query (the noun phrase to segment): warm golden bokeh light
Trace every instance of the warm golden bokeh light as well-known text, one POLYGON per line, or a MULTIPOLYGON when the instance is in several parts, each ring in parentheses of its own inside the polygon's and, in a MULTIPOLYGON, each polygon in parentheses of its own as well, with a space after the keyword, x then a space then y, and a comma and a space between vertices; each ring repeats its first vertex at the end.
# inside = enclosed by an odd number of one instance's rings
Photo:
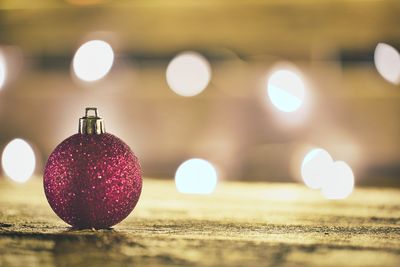
POLYGON ((0 89, 4 86, 6 79, 7 70, 6 69, 6 62, 4 57, 1 52, 0 50, 0 89))
POLYGON ((270 74, 267 80, 267 92, 269 99, 274 106, 274 107, 283 112, 293 112, 298 110, 303 105, 305 94, 305 87, 304 83, 302 79, 298 74, 293 71, 285 69, 279 69, 270 74))
POLYGON ((36 165, 36 160, 34 152, 32 148, 25 140, 17 138, 8 143, 4 149, 2 155, 2 167, 6 175, 11 179, 16 182, 23 183, 27 181, 31 177, 34 172, 36 165))
POLYGON ((305 184, 310 188, 315 189, 320 189, 327 178, 328 174, 333 163, 333 160, 331 156, 326 150, 320 148, 316 148, 308 152, 304 158, 301 167, 301 175, 305 184))
POLYGON ((73 70, 76 76, 80 79, 87 82, 92 82, 100 79, 104 77, 110 70, 113 64, 114 60, 114 53, 112 47, 107 43, 103 41, 99 40, 93 40, 83 44, 76 52, 73 59, 73 70))
POLYGON ((374 59, 375 65, 377 70, 382 77, 389 82, 396 84, 400 84, 400 55, 398 51, 393 47, 387 44, 383 43, 379 43, 375 48, 374 59))
POLYGON ((342 161, 337 161, 332 164, 330 168, 327 176, 322 185, 321 191, 324 197, 328 199, 344 199, 348 197, 352 193, 354 186, 354 175, 352 170, 350 166, 346 162, 342 161))
POLYGON ((206 88, 210 81, 211 77, 211 68, 209 63, 205 57, 198 53, 194 52, 183 52, 172 59, 167 68, 166 73, 166 79, 169 86, 174 92, 182 96, 188 97, 193 96, 199 94, 206 88))
POLYGON ((190 159, 182 163, 178 168, 175 175, 175 181, 177 190, 182 193, 191 194, 209 194, 213 192, 217 184, 218 177, 217 172, 214 166, 209 162, 203 159, 193 158, 195 159, 190 159))

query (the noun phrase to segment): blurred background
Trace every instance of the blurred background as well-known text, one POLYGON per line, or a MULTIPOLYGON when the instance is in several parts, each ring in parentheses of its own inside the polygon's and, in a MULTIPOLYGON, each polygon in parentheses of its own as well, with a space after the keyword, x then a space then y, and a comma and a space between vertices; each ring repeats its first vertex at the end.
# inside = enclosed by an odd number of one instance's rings
POLYGON ((16 149, 8 151, 17 158, 17 169, 33 158, 30 168, 40 178, 47 158, 58 143, 78 131, 78 119, 83 116, 85 107, 94 106, 105 121, 107 132, 115 134, 127 143, 140 158, 145 177, 172 179, 181 163, 191 158, 204 158, 216 168, 220 180, 292 182, 300 181, 304 157, 314 148, 324 148, 333 159, 346 162, 353 172, 356 185, 400 186, 400 87, 400 30, 400 0, 252 0, 248 1, 224 0, 183 1, 137 0, 108 1, 104 0, 1 0, 0 5, 0 146, 2 152, 2 173, 7 172, 7 144, 17 137, 16 149))

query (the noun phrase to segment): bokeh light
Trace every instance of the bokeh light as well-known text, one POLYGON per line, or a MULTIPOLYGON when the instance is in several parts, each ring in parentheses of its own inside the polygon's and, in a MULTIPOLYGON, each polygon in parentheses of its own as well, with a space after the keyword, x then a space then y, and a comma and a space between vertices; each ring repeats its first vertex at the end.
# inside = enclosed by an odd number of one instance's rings
POLYGON ((315 148, 308 152, 304 158, 302 162, 301 169, 301 175, 304 182, 309 188, 316 189, 320 189, 327 178, 329 172, 333 163, 333 160, 331 156, 326 150, 319 148, 315 148))
POLYGON ((113 64, 114 60, 114 53, 112 47, 107 43, 101 40, 93 40, 83 44, 76 52, 73 61, 73 70, 76 76, 83 81, 90 82, 98 80, 104 77, 110 70, 113 64))
POLYGON ((4 57, 1 52, 0 50, 0 89, 2 88, 5 83, 6 79, 7 72, 6 67, 6 62, 4 57))
POLYGON ((26 182, 30 178, 34 172, 36 164, 35 154, 32 148, 25 140, 17 138, 8 143, 4 149, 2 155, 2 167, 6 175, 13 180, 20 183, 26 182))
POLYGON ((195 159, 190 159, 182 163, 178 168, 175 175, 175 181, 177 190, 182 193, 191 194, 209 194, 213 192, 216 186, 218 178, 217 172, 214 166, 209 162, 203 159, 193 158, 195 159))
POLYGON ((375 49, 374 56, 374 60, 376 68, 380 75, 386 80, 394 84, 400 84, 400 55, 398 51, 390 45, 383 43, 379 43, 375 49))
POLYGON ((350 166, 346 162, 342 161, 335 161, 331 166, 327 178, 323 182, 321 191, 324 197, 328 199, 344 199, 348 197, 352 193, 354 186, 354 175, 352 170, 350 166))
POLYGON ((270 74, 267 80, 267 92, 269 99, 274 106, 279 110, 283 112, 293 112, 298 110, 303 104, 305 96, 305 85, 302 79, 298 74, 291 70, 285 69, 279 69, 270 74))
POLYGON ((185 52, 178 55, 172 59, 167 68, 166 73, 166 79, 169 86, 174 92, 182 96, 188 97, 196 95, 200 93, 206 88, 210 81, 211 77, 211 68, 209 63, 206 58, 198 53, 194 52, 185 52))

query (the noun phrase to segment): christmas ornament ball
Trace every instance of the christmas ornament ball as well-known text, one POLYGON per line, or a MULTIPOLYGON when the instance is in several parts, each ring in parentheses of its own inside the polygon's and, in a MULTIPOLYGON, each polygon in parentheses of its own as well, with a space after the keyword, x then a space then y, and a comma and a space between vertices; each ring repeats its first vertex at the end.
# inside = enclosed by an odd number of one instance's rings
POLYGON ((104 131, 104 122, 98 117, 96 108, 87 108, 85 117, 80 118, 79 133, 72 135, 57 146, 50 156, 46 164, 44 174, 44 191, 51 208, 62 220, 76 228, 93 228, 97 229, 108 228, 118 223, 127 217, 135 207, 141 194, 142 184, 141 167, 138 159, 127 145, 117 137, 104 131), (90 110, 95 110, 95 116, 87 115, 90 110))

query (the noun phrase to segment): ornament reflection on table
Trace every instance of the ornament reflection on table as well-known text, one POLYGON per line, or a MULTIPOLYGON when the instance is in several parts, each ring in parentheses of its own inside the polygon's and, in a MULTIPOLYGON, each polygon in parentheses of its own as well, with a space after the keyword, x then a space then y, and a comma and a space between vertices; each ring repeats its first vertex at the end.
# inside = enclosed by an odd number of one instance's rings
POLYGON ((44 176, 44 188, 47 199, 51 207, 58 216, 67 223, 76 228, 93 228, 98 229, 110 227, 120 222, 128 216, 136 205, 141 194, 142 184, 141 167, 138 159, 126 144, 114 135, 105 132, 103 120, 97 116, 97 108, 86 108, 86 116, 79 120, 79 133, 71 136, 58 145, 50 156, 45 167, 44 176), (90 111, 94 111, 94 115, 89 115, 90 111))

